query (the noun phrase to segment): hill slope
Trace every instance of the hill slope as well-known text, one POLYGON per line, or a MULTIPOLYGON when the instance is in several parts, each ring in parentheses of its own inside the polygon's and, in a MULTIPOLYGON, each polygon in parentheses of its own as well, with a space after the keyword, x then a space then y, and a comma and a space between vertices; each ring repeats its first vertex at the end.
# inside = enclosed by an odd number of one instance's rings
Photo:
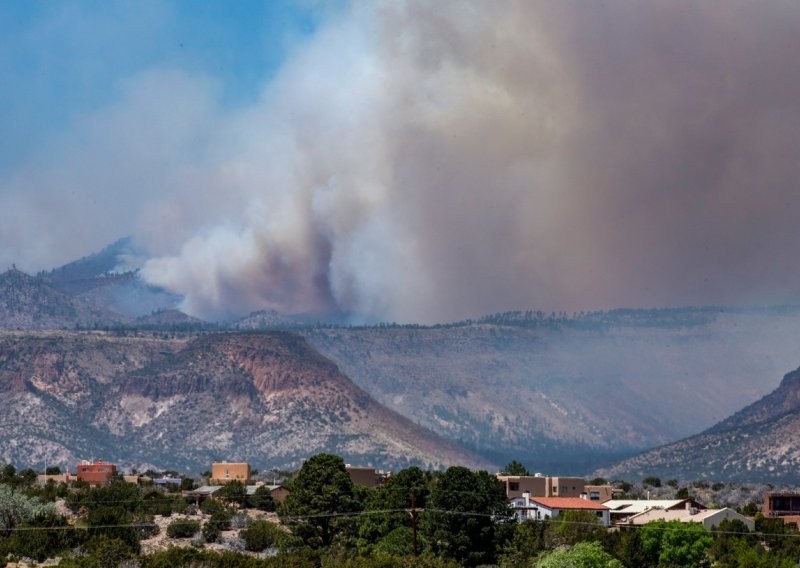
POLYGON ((119 314, 100 307, 96 307, 54 289, 39 279, 28 275, 16 269, 11 269, 0 275, 0 329, 72 329, 76 327, 99 328, 127 323, 127 318, 119 314))
POLYGON ((616 478, 640 478, 651 474, 682 479, 698 479, 703 478, 726 481, 800 482, 800 369, 784 376, 778 388, 771 393, 700 434, 638 455, 596 472, 600 475, 616 478))
POLYGON ((130 338, 98 333, 43 332, 28 333, 0 333, 0 393, 9 412, 0 413, 0 460, 21 464, 61 463, 67 465, 80 458, 101 457, 129 465, 152 465, 195 471, 206 468, 212 460, 246 460, 257 466, 290 467, 319 451, 334 451, 354 463, 394 468, 414 463, 432 467, 456 463, 486 467, 491 464, 386 409, 339 372, 335 365, 312 349, 302 338, 286 334, 218 334, 192 338, 162 339, 141 332, 130 338))
POLYGON ((429 327, 397 326, 315 329, 304 332, 310 343, 338 364, 350 378, 382 403, 441 435, 461 442, 502 464, 517 458, 538 471, 582 473, 614 459, 683 438, 711 427, 715 422, 775 388, 778 377, 800 359, 800 349, 795 339, 800 333, 800 313, 795 309, 724 310, 717 308, 690 308, 671 310, 623 310, 564 318, 506 314, 477 322, 429 327))
POLYGON ((65 294, 75 297, 92 306, 117 312, 132 318, 143 316, 155 311, 177 307, 182 297, 167 290, 144 282, 140 276, 139 269, 143 261, 142 253, 138 251, 132 239, 127 237, 114 242, 100 251, 52 270, 39 273, 36 277, 48 285, 65 294))

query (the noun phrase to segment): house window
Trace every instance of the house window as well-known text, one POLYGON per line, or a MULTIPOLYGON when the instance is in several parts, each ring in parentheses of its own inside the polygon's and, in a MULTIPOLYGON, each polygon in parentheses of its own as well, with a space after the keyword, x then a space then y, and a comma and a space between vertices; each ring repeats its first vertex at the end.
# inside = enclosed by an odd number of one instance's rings
POLYGON ((591 493, 590 491, 590 500, 599 500, 600 498, 599 492, 592 491, 591 493))
POLYGON ((509 490, 512 491, 518 491, 519 489, 519 483, 517 482, 509 482, 509 490))

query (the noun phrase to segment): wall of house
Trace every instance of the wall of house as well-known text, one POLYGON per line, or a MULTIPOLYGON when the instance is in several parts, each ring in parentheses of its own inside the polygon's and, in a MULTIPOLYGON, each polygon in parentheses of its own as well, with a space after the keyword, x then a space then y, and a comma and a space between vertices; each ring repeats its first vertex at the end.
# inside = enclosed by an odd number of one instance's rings
POLYGON ((116 465, 100 461, 93 463, 83 462, 77 466, 77 479, 91 485, 108 484, 112 477, 117 470, 116 465))
MULTIPOLYGON (((537 503, 532 503, 539 509, 533 512, 531 517, 537 520, 543 520, 549 517, 553 519, 557 518, 563 510, 556 508, 551 509, 543 505, 537 503)), ((594 514, 602 523, 604 527, 610 527, 610 514, 609 510, 599 510, 595 511, 587 509, 580 509, 583 511, 594 514)))
POLYGON ((766 517, 771 517, 791 515, 796 515, 800 514, 800 494, 794 493, 767 493, 764 497, 763 515, 766 517))
POLYGON ((748 528, 748 530, 753 531, 755 530, 755 525, 754 521, 747 518, 733 510, 728 508, 724 508, 713 514, 707 517, 703 520, 703 524, 706 529, 710 530, 715 527, 718 527, 723 520, 738 520, 744 523, 748 528))
POLYGON ((610 485, 585 485, 584 490, 588 499, 602 503, 603 502, 612 499, 614 488, 610 485))
POLYGON ((548 494, 543 496, 550 497, 581 497, 586 485, 584 478, 572 477, 548 477, 548 494))
POLYGON ((275 489, 271 490, 270 494, 274 500, 278 503, 282 504, 286 498, 289 494, 289 490, 282 486, 275 489))
POLYGON ((508 499, 521 498, 524 492, 529 492, 532 497, 543 497, 552 496, 547 493, 547 477, 539 476, 509 476, 497 475, 498 479, 506 485, 506 494, 508 499))
POLYGON ((235 480, 246 484, 250 478, 250 466, 246 463, 235 463, 221 462, 212 464, 210 484, 223 484, 235 480))
POLYGON ((374 468, 366 467, 356 467, 348 466, 346 469, 351 479, 354 484, 370 488, 376 488, 379 484, 379 476, 374 468))

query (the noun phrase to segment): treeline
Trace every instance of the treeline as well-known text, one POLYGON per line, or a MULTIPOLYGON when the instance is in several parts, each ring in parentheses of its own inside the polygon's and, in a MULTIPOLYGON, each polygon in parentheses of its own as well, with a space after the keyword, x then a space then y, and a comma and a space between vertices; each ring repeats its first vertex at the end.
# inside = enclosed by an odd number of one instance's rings
POLYGON ((0 561, 60 559, 59 566, 70 568, 262 567, 443 568, 460 566, 555 567, 563 566, 661 568, 680 566, 717 566, 721 568, 795 566, 800 555, 800 533, 781 521, 756 516, 756 531, 751 534, 741 522, 724 522, 710 532, 698 524, 660 522, 608 531, 593 513, 578 511, 542 521, 518 523, 507 502, 504 485, 492 474, 456 466, 434 473, 411 466, 391 476, 379 489, 369 489, 353 484, 341 457, 322 453, 307 460, 289 483, 290 494, 279 507, 264 486, 251 495, 241 483, 229 483, 215 500, 204 500, 198 509, 192 496, 147 484, 137 485, 118 480, 106 486, 91 488, 84 484, 36 486, 28 471, 17 473, 10 465, 0 470, 0 561), (144 554, 142 544, 164 530, 172 548, 144 554))

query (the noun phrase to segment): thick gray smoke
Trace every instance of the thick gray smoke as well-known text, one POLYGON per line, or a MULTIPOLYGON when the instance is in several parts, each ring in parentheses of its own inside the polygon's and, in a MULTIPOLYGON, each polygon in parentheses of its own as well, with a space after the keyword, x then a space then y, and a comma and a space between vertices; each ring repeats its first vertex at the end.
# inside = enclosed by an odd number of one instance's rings
MULTIPOLYGON (((143 173, 149 188, 134 208, 138 238, 155 254, 144 270, 148 280, 187 295, 186 311, 206 317, 223 317, 269 307, 286 313, 350 311, 372 318, 400 321, 449 320, 512 308, 583 309, 634 306, 800 301, 800 194, 797 187, 800 171, 800 4, 794 1, 670 0, 647 2, 475 2, 443 1, 360 3, 328 25, 292 56, 257 104, 233 115, 210 111, 205 86, 170 75, 170 91, 153 86, 178 112, 176 143, 155 176, 143 173), (170 94, 190 92, 185 110, 170 94)), ((130 171, 151 171, 152 151, 135 146, 147 159, 132 158, 130 171)), ((141 107, 132 94, 129 112, 141 107)))

